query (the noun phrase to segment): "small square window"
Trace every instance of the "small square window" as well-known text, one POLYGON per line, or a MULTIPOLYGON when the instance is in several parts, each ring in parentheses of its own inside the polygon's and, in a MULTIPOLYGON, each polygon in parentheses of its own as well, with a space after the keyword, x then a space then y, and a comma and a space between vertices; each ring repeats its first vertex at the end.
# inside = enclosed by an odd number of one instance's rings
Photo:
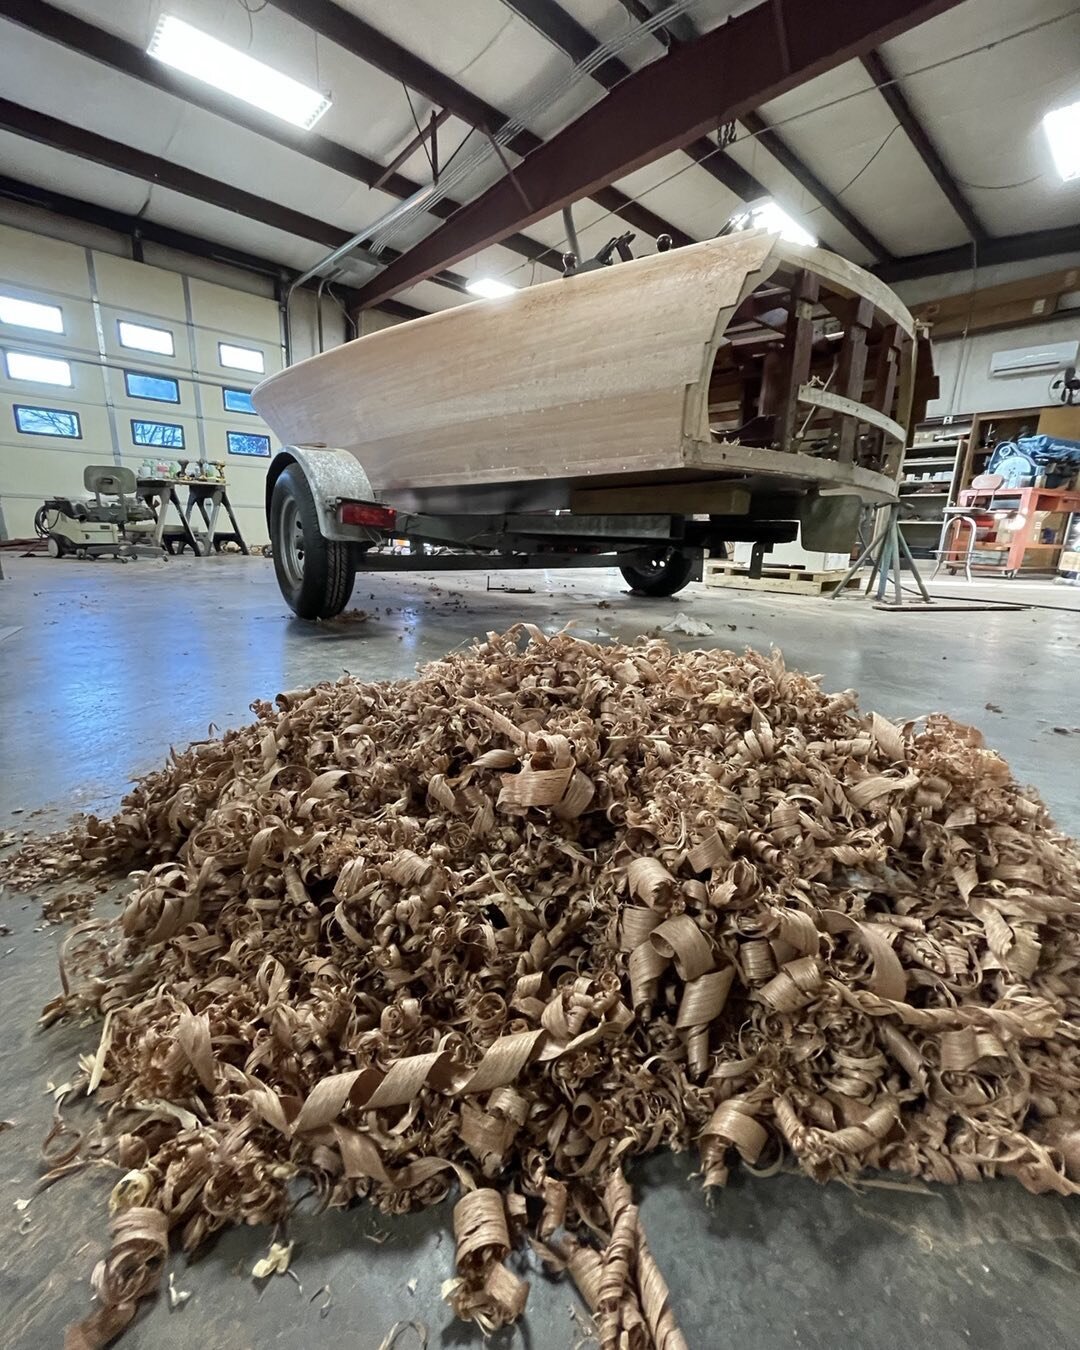
POLYGON ((223 388, 223 405, 226 411, 255 415, 255 410, 250 391, 233 388, 223 388))
POLYGON ((271 450, 269 437, 264 435, 232 431, 227 431, 228 453, 237 455, 259 457, 270 457, 271 450))
POLYGON ((62 310, 56 305, 34 302, 8 295, 0 295, 0 323, 59 334, 64 332, 62 310))
POLYGON ((24 434, 39 435, 77 439, 81 439, 81 425, 79 415, 72 411, 22 405, 14 405, 13 410, 16 427, 18 431, 24 434))
POLYGON ((179 449, 183 449, 185 445, 184 429, 181 425, 147 420, 131 419, 132 440, 136 445, 179 449))
POLYGON ((56 358, 45 357, 23 352, 7 351, 6 356, 6 365, 8 377, 12 379, 69 387, 73 385, 70 363, 68 361, 56 358))
POLYGON ((175 350, 173 333, 168 330, 127 321, 118 320, 118 331, 120 344, 125 347, 171 356, 175 355, 175 350))
POLYGON ((176 404, 180 402, 179 384, 177 380, 169 377, 152 375, 145 373, 125 371, 124 376, 126 391, 129 397, 152 400, 176 404))
POLYGON ((222 366, 240 369, 260 374, 265 372, 265 360, 264 353, 260 350, 222 342, 218 342, 219 361, 222 366))

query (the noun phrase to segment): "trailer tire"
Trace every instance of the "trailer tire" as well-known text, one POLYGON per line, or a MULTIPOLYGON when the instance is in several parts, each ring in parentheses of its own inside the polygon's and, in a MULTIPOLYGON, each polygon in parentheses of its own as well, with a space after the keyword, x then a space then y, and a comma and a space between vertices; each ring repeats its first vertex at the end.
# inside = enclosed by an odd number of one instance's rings
POLYGON ((665 597, 673 595, 684 587, 690 579, 694 569, 692 556, 677 548, 660 548, 653 551, 647 567, 620 565, 620 571, 634 594, 652 597, 665 597))
POLYGON ((356 572, 348 543, 326 539, 320 532, 317 509, 311 488, 301 468, 294 464, 285 468, 275 482, 271 498, 270 531, 275 572, 282 595, 297 617, 308 620, 333 618, 345 608, 353 588, 356 572))

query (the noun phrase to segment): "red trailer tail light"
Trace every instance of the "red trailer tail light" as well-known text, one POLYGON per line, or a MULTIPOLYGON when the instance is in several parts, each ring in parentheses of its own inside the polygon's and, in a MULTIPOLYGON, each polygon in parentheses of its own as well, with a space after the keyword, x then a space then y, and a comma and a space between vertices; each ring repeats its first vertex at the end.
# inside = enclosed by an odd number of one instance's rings
POLYGON ((339 508, 339 517, 342 524, 374 527, 388 530, 394 528, 396 521, 396 510, 372 504, 359 502, 343 502, 339 508))

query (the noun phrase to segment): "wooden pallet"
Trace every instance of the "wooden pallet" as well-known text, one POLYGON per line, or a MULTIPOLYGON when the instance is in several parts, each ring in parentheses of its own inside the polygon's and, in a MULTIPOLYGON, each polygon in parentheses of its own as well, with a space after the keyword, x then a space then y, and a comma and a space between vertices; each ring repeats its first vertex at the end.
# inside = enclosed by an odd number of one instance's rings
MULTIPOLYGON (((710 587, 810 595, 826 594, 836 590, 844 578, 845 570, 811 571, 797 567, 773 565, 763 567, 761 577, 751 577, 748 566, 723 560, 705 559, 702 581, 710 587)), ((857 574, 848 581, 847 589, 857 588, 861 582, 857 574)))

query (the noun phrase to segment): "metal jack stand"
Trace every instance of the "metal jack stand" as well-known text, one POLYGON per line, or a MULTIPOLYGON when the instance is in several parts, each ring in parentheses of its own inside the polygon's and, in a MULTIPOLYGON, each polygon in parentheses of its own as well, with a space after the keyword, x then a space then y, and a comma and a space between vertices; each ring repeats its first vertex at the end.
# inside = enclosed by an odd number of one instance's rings
POLYGON ((921 609, 934 603, 925 586, 899 525, 900 503, 895 502, 884 506, 885 517, 883 525, 878 529, 878 520, 869 543, 832 593, 831 599, 835 600, 843 593, 849 581, 869 559, 873 559, 873 564, 865 593, 869 595, 877 584, 875 609, 904 610, 921 609), (906 559, 922 597, 922 604, 906 604, 902 598, 901 577, 901 552, 906 559), (885 598, 891 572, 895 601, 889 603, 885 598))

